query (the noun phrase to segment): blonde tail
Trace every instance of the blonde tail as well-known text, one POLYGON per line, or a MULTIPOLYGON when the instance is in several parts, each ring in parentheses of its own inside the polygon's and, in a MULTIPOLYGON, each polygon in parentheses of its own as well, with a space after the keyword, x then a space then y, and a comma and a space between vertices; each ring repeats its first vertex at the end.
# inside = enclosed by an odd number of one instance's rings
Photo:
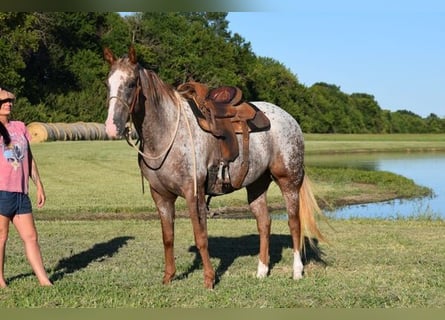
POLYGON ((312 191, 311 183, 307 175, 305 175, 301 186, 299 192, 299 204, 300 226, 300 250, 304 249, 305 241, 305 235, 312 246, 314 238, 326 242, 325 236, 323 236, 318 228, 317 223, 315 218, 317 215, 324 217, 322 211, 319 207, 312 191))

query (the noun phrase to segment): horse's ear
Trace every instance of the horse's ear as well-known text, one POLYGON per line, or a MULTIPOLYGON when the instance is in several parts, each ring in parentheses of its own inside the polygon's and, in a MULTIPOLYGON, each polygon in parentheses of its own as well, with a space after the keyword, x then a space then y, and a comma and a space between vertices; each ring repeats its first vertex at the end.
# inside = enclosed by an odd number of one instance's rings
POLYGON ((110 65, 114 63, 116 60, 116 58, 112 52, 108 47, 105 47, 104 50, 104 58, 110 65))
POLYGON ((132 44, 130 48, 129 47, 129 52, 128 54, 130 61, 132 64, 136 64, 137 62, 136 56, 136 52, 134 47, 132 44))

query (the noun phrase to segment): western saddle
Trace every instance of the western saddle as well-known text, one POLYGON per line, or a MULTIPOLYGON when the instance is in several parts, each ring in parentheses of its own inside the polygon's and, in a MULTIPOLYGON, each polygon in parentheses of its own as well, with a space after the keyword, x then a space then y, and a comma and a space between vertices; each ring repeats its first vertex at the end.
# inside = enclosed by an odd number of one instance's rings
POLYGON ((250 132, 256 132, 270 129, 270 122, 264 113, 251 103, 242 100, 242 92, 239 88, 232 86, 226 86, 210 89, 204 84, 196 82, 188 82, 178 86, 178 92, 188 100, 200 126, 203 130, 212 134, 219 140, 220 144, 219 151, 220 155, 209 168, 207 180, 207 193, 210 195, 220 195, 241 187, 248 170, 249 164, 249 136, 250 132), (242 134, 242 158, 241 169, 236 179, 231 181, 228 168, 230 162, 234 161, 239 155, 239 148, 236 134, 242 134))

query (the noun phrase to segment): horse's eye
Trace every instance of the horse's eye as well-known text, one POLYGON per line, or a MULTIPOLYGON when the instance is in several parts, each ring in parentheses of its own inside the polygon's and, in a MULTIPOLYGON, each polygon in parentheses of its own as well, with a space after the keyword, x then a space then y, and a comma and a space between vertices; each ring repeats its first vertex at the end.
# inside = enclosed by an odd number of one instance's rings
POLYGON ((130 82, 128 86, 130 89, 135 88, 136 84, 136 82, 130 82))

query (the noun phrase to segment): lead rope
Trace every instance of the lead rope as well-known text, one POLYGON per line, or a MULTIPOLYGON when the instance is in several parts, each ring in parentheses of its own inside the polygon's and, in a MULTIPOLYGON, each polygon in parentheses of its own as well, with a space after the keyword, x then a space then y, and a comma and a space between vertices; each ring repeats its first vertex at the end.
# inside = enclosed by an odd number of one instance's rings
MULTIPOLYGON (((188 130, 192 148, 193 156, 193 168, 194 196, 197 196, 197 172, 196 155, 194 141, 190 125, 188 118, 185 113, 185 109, 178 106, 181 110, 178 110, 178 114, 175 127, 174 133, 166 149, 161 153, 157 156, 153 156, 143 152, 137 146, 131 139, 131 127, 127 127, 125 131, 125 136, 127 143, 137 151, 140 155, 149 160, 156 160, 166 155, 165 154, 169 151, 173 144, 179 127, 180 117, 181 113, 184 113, 184 116, 188 130)), ((132 117, 132 113, 139 91, 138 89, 135 98, 133 100, 131 108, 127 102, 118 96, 113 96, 109 97, 108 102, 114 98, 118 100, 128 108, 130 116, 130 123, 134 123, 132 117)), ((139 136, 139 141, 141 141, 140 138, 139 136)))
MULTIPOLYGON (((165 154, 169 151, 173 144, 179 127, 180 117, 181 113, 184 113, 184 118, 185 118, 188 131, 191 142, 191 144, 193 155, 193 172, 194 192, 194 196, 198 195, 197 194, 197 172, 196 155, 193 136, 191 130, 190 124, 188 118, 185 113, 185 109, 178 107, 182 110, 178 110, 178 114, 175 127, 174 133, 170 142, 165 150, 157 156, 153 156, 143 152, 137 146, 131 139, 131 127, 127 127, 127 129, 125 133, 125 137, 128 144, 134 148, 140 155, 149 160, 156 160, 166 155, 165 154)), ((109 97, 109 101, 113 98, 119 99, 121 102, 129 108, 127 103, 117 96, 109 97)), ((132 118, 132 114, 130 114, 130 123, 134 123, 132 118)))
MULTIPOLYGON (((166 149, 158 155, 157 156, 153 156, 141 151, 140 150, 137 146, 131 139, 131 127, 127 127, 127 129, 125 133, 125 137, 127 141, 127 143, 135 149, 140 155, 149 160, 156 160, 162 158, 170 149, 173 144, 174 141, 179 127, 179 123, 180 117, 181 112, 178 110, 178 115, 173 135, 166 149)), ((131 113, 130 116, 130 122, 133 122, 131 113)))

